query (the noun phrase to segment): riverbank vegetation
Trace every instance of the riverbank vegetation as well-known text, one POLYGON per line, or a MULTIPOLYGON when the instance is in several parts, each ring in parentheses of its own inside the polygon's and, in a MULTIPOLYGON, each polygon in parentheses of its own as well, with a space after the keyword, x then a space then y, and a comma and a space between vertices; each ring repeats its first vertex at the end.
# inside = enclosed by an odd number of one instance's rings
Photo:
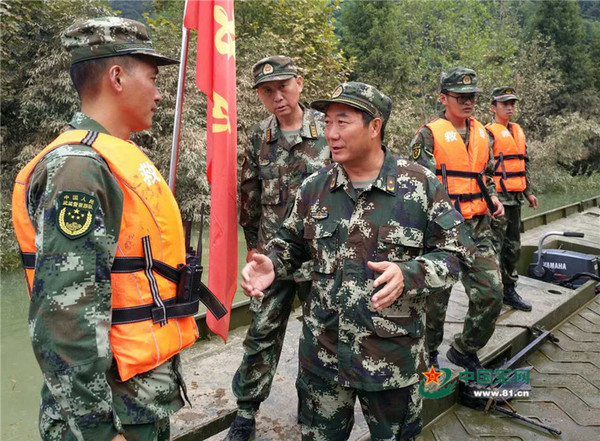
MULTIPOLYGON (((408 157, 410 139, 419 126, 436 116, 442 108, 437 101, 439 75, 443 69, 458 65, 476 69, 483 92, 474 115, 483 122, 490 121, 489 94, 493 86, 513 85, 521 98, 516 119, 523 126, 528 139, 533 186, 536 193, 571 191, 575 196, 578 188, 597 188, 600 193, 600 33, 600 3, 570 0, 545 1, 407 0, 385 1, 295 0, 237 1, 236 6, 236 54, 238 85, 238 152, 241 156, 251 126, 266 115, 251 87, 251 67, 260 57, 284 53, 294 58, 305 79, 304 101, 328 95, 342 80, 358 80, 374 84, 393 98, 395 104, 386 132, 387 144, 395 153, 408 157)), ((2 269, 18 266, 9 219, 11 189, 17 170, 58 133, 77 108, 77 96, 68 76, 68 55, 61 49, 59 33, 77 19, 118 13, 145 21, 159 51, 178 58, 183 7, 182 1, 26 0, 0 1, 2 20, 1 69, 2 116, 0 130, 2 139, 1 188, 2 231, 0 237, 2 269)), ((209 188, 205 178, 205 97, 196 90, 193 79, 196 47, 191 42, 181 136, 181 149, 176 195, 185 218, 199 220, 201 202, 208 208, 209 188)), ((135 135, 134 141, 143 146, 165 176, 168 172, 178 68, 162 68, 158 81, 164 98, 155 117, 152 129, 135 135)))

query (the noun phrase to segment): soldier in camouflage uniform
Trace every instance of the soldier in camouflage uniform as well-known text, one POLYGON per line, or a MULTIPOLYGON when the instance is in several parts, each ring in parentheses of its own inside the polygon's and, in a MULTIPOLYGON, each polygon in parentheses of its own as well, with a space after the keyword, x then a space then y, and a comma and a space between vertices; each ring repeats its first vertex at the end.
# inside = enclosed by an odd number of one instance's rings
POLYGON ((267 247, 268 255, 256 254, 242 271, 242 286, 247 295, 267 298, 271 293, 265 290, 272 282, 286 277, 309 258, 312 265, 312 290, 304 305, 304 322, 299 351, 300 369, 297 385, 299 400, 299 418, 303 440, 343 440, 348 438, 354 422, 354 403, 358 397, 373 440, 408 440, 420 432, 422 402, 418 390, 419 373, 425 368, 424 336, 425 300, 430 293, 450 287, 457 279, 462 262, 469 260, 474 247, 463 227, 463 221, 434 175, 423 167, 395 157, 382 145, 384 128, 391 111, 392 101, 372 86, 350 81, 339 86, 328 99, 314 101, 311 106, 327 113, 325 134, 335 163, 315 173, 303 182, 291 212, 267 247))
MULTIPOLYGON (((152 370, 121 381, 109 341, 111 322, 111 269, 118 241, 123 207, 123 192, 104 159, 92 148, 82 144, 61 146, 47 154, 35 167, 27 189, 27 210, 34 226, 37 258, 29 315, 29 326, 33 347, 44 377, 40 411, 40 434, 44 441, 75 440, 81 441, 136 440, 150 441, 168 440, 170 435, 169 415, 183 406, 181 366, 178 354, 152 370), (90 227, 75 241, 58 221, 56 213, 60 195, 72 191, 95 201, 96 215, 90 227)), ((156 105, 162 98, 155 85, 157 66, 179 63, 156 53, 142 23, 122 18, 105 17, 80 22, 67 29, 62 36, 64 46, 72 55, 71 75, 81 99, 81 111, 74 115, 67 130, 90 130, 128 140, 131 132, 149 128, 156 105), (114 94, 107 92, 109 83, 114 94)))
MULTIPOLYGON (((516 265, 520 257, 521 247, 520 235, 521 219, 521 206, 527 201, 532 208, 538 209, 538 201, 531 188, 527 154, 527 147, 523 136, 522 142, 525 146, 525 157, 524 161, 525 175, 525 187, 523 191, 505 191, 501 188, 497 188, 499 198, 505 208, 505 216, 497 219, 492 219, 493 240, 498 256, 501 271, 503 287, 503 303, 509 305, 518 310, 531 311, 532 307, 531 303, 523 299, 516 291, 515 286, 518 279, 516 265)), ((513 131, 522 132, 519 126, 510 121, 515 112, 517 97, 513 88, 509 87, 498 87, 493 89, 491 96, 491 104, 490 109, 494 115, 493 123, 500 124, 507 129, 501 133, 514 139, 513 131)), ((500 174, 502 166, 495 167, 500 174)), ((496 153, 496 145, 493 149, 496 153)))
MULTIPOLYGON (((503 216, 503 208, 497 196, 493 179, 494 163, 492 149, 493 137, 489 137, 489 153, 484 173, 486 177, 485 186, 493 204, 494 212, 472 216, 465 221, 468 230, 477 247, 473 265, 463 273, 462 280, 466 293, 469 297, 469 306, 462 333, 455 335, 447 356, 453 363, 471 370, 483 368, 476 354, 488 341, 494 332, 496 320, 501 310, 501 295, 502 288, 496 254, 492 243, 491 218, 503 216)), ((452 140, 457 132, 472 157, 473 153, 474 148, 469 146, 471 131, 479 130, 472 135, 485 137, 485 128, 471 117, 478 95, 476 71, 459 67, 442 73, 440 100, 446 108, 438 117, 451 122, 455 131, 446 132, 446 140, 452 140)), ((427 348, 431 365, 438 367, 438 348, 443 340, 444 324, 451 288, 428 297, 427 302, 427 348)), ((436 162, 435 139, 428 123, 418 130, 411 143, 413 160, 435 173, 441 167, 436 162)))
MULTIPOLYGON (((330 155, 323 133, 324 125, 322 114, 298 104, 303 82, 291 58, 283 56, 275 56, 260 60, 253 68, 254 88, 265 107, 272 115, 253 127, 242 165, 240 223, 244 230, 248 251, 248 261, 255 252, 264 252, 264 246, 273 236, 280 226, 288 209, 289 202, 294 200, 298 189, 305 178, 328 163, 330 155)), ((277 281, 264 299, 252 299, 251 306, 253 317, 245 339, 243 360, 233 379, 232 385, 234 393, 238 399, 238 413, 225 440, 244 441, 254 437, 255 427, 254 417, 261 403, 268 396, 279 359, 295 292, 303 300, 310 286, 309 277, 305 268, 294 275, 277 281)))

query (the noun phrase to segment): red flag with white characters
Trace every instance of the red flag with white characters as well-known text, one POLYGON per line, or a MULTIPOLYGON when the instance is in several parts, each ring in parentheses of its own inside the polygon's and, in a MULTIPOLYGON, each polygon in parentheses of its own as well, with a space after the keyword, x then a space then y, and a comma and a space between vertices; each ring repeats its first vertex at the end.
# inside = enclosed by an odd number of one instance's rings
POLYGON ((237 141, 235 43, 234 8, 233 0, 188 0, 184 21, 184 27, 197 30, 197 58, 196 85, 207 97, 207 177, 211 187, 208 286, 228 309, 228 314, 218 321, 207 310, 207 324, 211 330, 226 341, 229 328, 231 306, 237 285, 237 141))

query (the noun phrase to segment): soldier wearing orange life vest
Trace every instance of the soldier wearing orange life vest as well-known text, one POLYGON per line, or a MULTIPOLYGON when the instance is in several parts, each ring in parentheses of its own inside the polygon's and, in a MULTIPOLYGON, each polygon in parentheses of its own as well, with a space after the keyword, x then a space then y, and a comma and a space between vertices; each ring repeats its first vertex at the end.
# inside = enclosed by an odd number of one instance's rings
POLYGON ((505 208, 505 216, 492 221, 493 238, 500 264, 503 286, 503 303, 523 311, 531 311, 532 307, 531 303, 523 299, 516 291, 515 287, 518 277, 516 266, 520 256, 521 245, 520 240, 521 207, 527 199, 530 207, 538 209, 538 202, 531 190, 528 171, 528 162, 526 141, 523 129, 516 123, 510 122, 515 112, 517 97, 513 87, 494 87, 491 96, 492 101, 490 109, 494 115, 493 121, 485 127, 494 137, 494 144, 493 148, 495 163, 495 171, 494 178, 499 197, 505 208))
MULTIPOLYGON (((436 174, 448 193, 455 206, 462 214, 477 247, 472 264, 465 268, 461 279, 469 299, 469 308, 462 333, 455 335, 446 357, 452 362, 472 371, 483 368, 476 354, 489 340, 495 329, 495 322, 501 310, 502 289, 498 264, 492 242, 490 222, 492 218, 504 216, 504 209, 497 196, 493 179, 493 155, 491 151, 493 140, 480 122, 471 117, 480 90, 477 86, 477 77, 474 70, 458 67, 442 73, 440 101, 446 108, 439 117, 421 127, 417 132, 411 143, 413 159, 436 174)), ((443 340, 443 329, 450 290, 428 296, 427 300, 426 341, 431 365, 438 367, 438 348, 443 340)))
POLYGON ((182 226, 178 206, 163 178, 153 164, 129 138, 131 133, 150 128, 157 103, 163 99, 155 84, 159 66, 178 63, 155 52, 144 25, 129 19, 107 17, 83 21, 72 26, 62 34, 63 44, 72 56, 71 77, 81 100, 81 111, 75 114, 68 129, 34 158, 18 175, 13 196, 13 222, 22 253, 30 297, 29 328, 34 351, 44 377, 39 426, 42 440, 169 440, 170 434, 169 415, 183 406, 185 390, 178 353, 196 340, 197 330, 193 317, 193 306, 176 299, 180 265, 186 264, 182 226))

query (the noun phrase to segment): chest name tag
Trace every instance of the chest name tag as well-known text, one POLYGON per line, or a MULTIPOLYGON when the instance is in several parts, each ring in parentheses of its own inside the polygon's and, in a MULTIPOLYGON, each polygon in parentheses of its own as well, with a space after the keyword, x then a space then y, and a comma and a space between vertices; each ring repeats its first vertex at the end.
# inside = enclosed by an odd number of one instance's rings
POLYGON ((90 232, 94 227, 95 214, 99 206, 98 199, 93 195, 81 192, 63 191, 58 195, 57 222, 58 230, 66 237, 70 239, 75 239, 83 236, 90 232))

